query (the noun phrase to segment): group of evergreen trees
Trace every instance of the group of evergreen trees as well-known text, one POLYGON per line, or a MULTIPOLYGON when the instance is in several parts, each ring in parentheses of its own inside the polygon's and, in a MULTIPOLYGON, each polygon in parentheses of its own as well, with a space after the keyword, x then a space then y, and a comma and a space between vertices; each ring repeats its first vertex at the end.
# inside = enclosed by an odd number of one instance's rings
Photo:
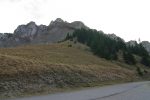
POLYGON ((150 58, 148 53, 145 49, 141 44, 137 44, 134 46, 126 46, 126 44, 121 38, 117 37, 117 39, 114 39, 105 34, 101 31, 94 30, 90 29, 86 30, 87 29, 77 29, 79 30, 75 30, 72 35, 70 35, 68 34, 66 38, 67 40, 69 39, 71 40, 76 39, 77 41, 90 47, 92 52, 96 55, 102 58, 104 58, 110 60, 117 60, 118 58, 117 54, 119 50, 123 51, 123 57, 126 63, 129 64, 136 64, 136 61, 133 55, 135 55, 134 54, 142 57, 141 63, 145 65, 150 66, 150 62, 149 58, 150 58))
POLYGON ((139 45, 136 41, 135 45, 131 46, 127 46, 128 53, 129 52, 133 54, 137 55, 141 57, 141 63, 146 66, 150 66, 150 58, 149 54, 145 48, 144 48, 140 42, 139 45))
POLYGON ((112 39, 105 34, 101 31, 91 30, 92 29, 87 30, 85 29, 82 29, 74 31, 73 35, 72 36, 68 36, 66 37, 77 38, 77 41, 81 43, 85 44, 91 48, 92 51, 95 55, 99 55, 98 56, 106 59, 113 60, 117 59, 117 51, 118 53, 119 49, 123 49, 124 43, 121 39, 117 41, 113 39, 112 39))

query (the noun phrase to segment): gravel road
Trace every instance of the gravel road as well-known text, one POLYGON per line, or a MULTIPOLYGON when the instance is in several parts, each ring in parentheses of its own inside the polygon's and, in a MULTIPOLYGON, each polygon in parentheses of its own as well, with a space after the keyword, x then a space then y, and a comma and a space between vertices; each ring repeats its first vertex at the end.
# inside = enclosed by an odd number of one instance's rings
POLYGON ((109 86, 102 87, 98 87, 86 89, 78 91, 69 92, 53 94, 48 95, 44 96, 28 97, 24 98, 12 99, 10 100, 150 100, 150 82, 148 81, 146 82, 138 82, 122 84, 109 86))

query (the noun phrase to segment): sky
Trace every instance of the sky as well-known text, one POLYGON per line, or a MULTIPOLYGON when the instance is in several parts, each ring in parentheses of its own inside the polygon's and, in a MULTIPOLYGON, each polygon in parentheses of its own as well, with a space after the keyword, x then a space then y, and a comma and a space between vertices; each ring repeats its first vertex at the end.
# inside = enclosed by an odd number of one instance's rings
POLYGON ((0 33, 10 32, 11 34, 16 29, 18 25, 25 24, 31 21, 35 21, 38 25, 43 24, 45 25, 49 25, 51 21, 56 19, 57 18, 61 18, 66 21, 71 22, 76 21, 80 21, 84 22, 84 24, 91 28, 98 29, 96 30, 101 30, 106 33, 113 33, 121 37, 126 41, 133 40, 137 40, 140 38, 141 41, 146 41, 144 40, 150 41, 150 36, 149 38, 150 30, 150 0, 0 0, 0 33))

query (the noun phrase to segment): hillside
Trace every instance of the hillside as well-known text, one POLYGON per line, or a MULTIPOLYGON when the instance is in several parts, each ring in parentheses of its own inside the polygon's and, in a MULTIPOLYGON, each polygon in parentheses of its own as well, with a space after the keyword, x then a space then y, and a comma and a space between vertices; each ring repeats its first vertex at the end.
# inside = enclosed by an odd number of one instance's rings
POLYGON ((0 94, 0 98, 12 97, 25 96, 39 94, 43 94, 61 91, 80 88, 85 87, 98 86, 108 84, 113 84, 115 83, 142 80, 148 79, 150 74, 150 56, 148 52, 148 42, 143 43, 138 43, 135 41, 131 41, 127 43, 121 38, 113 34, 106 34, 102 31, 93 30, 89 28, 81 22, 77 21, 70 23, 59 18, 51 22, 49 26, 43 25, 36 25, 35 22, 31 22, 25 25, 19 25, 13 34, 8 33, 0 34, 0 94))
MULTIPOLYGON (((0 47, 13 47, 25 45, 34 44, 40 44, 55 43, 59 42, 65 39, 68 33, 71 34, 76 30, 81 29, 89 29, 91 28, 87 26, 81 21, 68 22, 61 19, 62 18, 57 18, 56 20, 52 20, 49 25, 45 25, 41 24, 42 25, 37 25, 36 22, 34 22, 32 21, 26 24, 18 25, 18 27, 13 31, 15 32, 9 33, 0 33, 0 47)), ((146 41, 141 41, 141 43, 146 50, 150 53, 150 42, 146 41)), ((121 37, 116 36, 113 32, 113 34, 109 34, 105 33, 109 37, 112 39, 116 40, 121 37)), ((127 45, 130 44, 135 45, 133 44, 137 42, 132 40, 126 43, 127 45)), ((101 32, 103 31, 98 31, 101 32)), ((122 40, 125 42, 123 39, 122 40)))
POLYGON ((124 62, 130 65, 136 65, 136 63, 140 63, 144 65, 145 66, 150 67, 150 57, 149 53, 143 45, 142 43, 138 43, 135 41, 131 45, 131 42, 127 43, 121 38, 113 34, 108 34, 108 35, 103 32, 104 31, 99 31, 91 29, 85 29, 81 28, 83 29, 79 29, 75 30, 72 34, 69 34, 67 35, 65 40, 69 40, 74 42, 74 43, 78 42, 83 44, 89 47, 92 53, 97 56, 101 58, 105 58, 107 60, 115 60, 117 61, 120 55, 123 58, 124 62), (141 59, 138 60, 138 62, 135 56, 137 56, 141 59), (121 52, 121 53, 119 56, 119 52, 121 52))
POLYGON ((127 65, 122 63, 109 61, 106 60, 93 55, 89 50, 89 48, 81 44, 77 43, 76 44, 67 41, 67 42, 51 44, 43 45, 31 45, 12 48, 1 48, 0 51, 0 87, 0 97, 12 97, 28 95, 46 93, 54 92, 66 89, 100 85, 104 84, 123 82, 137 80, 139 76, 137 75, 136 67, 127 65), (69 47, 70 44, 72 44, 72 47, 69 47))

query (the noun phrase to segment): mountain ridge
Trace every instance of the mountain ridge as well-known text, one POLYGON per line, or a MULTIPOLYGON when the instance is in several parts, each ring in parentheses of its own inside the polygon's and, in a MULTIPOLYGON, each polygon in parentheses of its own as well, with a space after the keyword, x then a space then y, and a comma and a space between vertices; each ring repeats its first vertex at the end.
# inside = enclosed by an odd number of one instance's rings
POLYGON ((134 47, 128 48, 125 43, 123 39, 119 37, 114 34, 105 34, 101 31, 94 30, 89 28, 82 23, 77 21, 69 23, 60 19, 55 19, 57 20, 51 22, 49 26, 43 25, 38 25, 34 22, 30 22, 25 25, 20 25, 14 32, 14 34, 7 33, 0 35, 0 46, 7 47, 12 47, 10 48, 0 48, 0 79, 0 98, 16 97, 21 96, 26 96, 38 94, 46 94, 63 90, 78 88, 89 87, 109 84, 122 83, 131 81, 144 80, 148 80, 150 73, 150 60, 148 54, 145 49, 138 44, 134 47), (58 41, 62 42, 56 43, 58 41), (134 60, 135 62, 131 61, 134 60))
MULTIPOLYGON (((0 33, 0 47, 12 47, 21 45, 32 44, 38 44, 53 43, 61 41, 65 39, 68 33, 70 33, 70 34, 74 32, 74 30, 83 28, 86 29, 91 29, 83 23, 84 22, 78 21, 70 22, 70 23, 61 19, 62 18, 57 18, 56 20, 52 20, 48 26, 46 25, 40 24, 42 25, 37 25, 36 23, 32 21, 26 24, 19 25, 14 31, 13 33, 3 33, 5 34, 0 33)), ((150 54, 150 42, 148 41, 142 41, 141 43, 150 54)), ((114 34, 106 34, 111 38, 117 40, 117 39, 121 39, 125 42, 124 39, 121 38, 117 36, 113 33, 114 34)), ((137 41, 132 40, 125 43, 128 44, 126 45, 134 46, 136 42, 137 41)))
POLYGON ((0 47, 11 47, 26 44, 36 44, 47 43, 51 43, 61 41, 65 38, 68 33, 70 33, 70 34, 76 29, 84 28, 87 29, 89 28, 82 22, 80 21, 71 22, 71 23, 64 21, 60 18, 57 18, 55 21, 51 21, 51 22, 48 26, 44 25, 38 25, 34 22, 32 21, 28 23, 25 25, 19 25, 15 30, 13 34, 10 33, 6 34, 0 34, 0 47))

